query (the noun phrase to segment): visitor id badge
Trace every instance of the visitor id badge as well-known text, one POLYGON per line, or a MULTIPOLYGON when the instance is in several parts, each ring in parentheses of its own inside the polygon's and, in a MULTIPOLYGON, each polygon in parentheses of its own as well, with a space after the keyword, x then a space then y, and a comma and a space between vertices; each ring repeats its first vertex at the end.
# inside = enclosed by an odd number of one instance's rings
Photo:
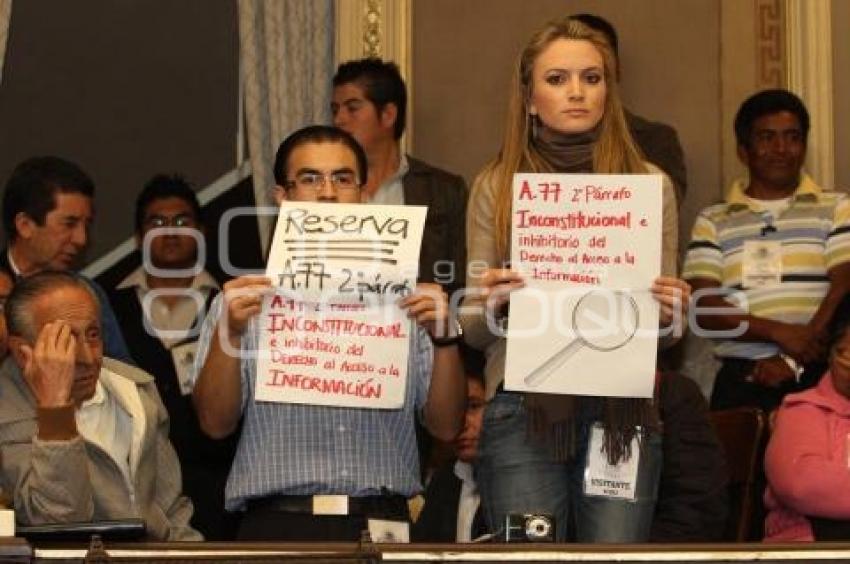
POLYGON ((171 350, 175 370, 182 395, 188 395, 192 393, 192 382, 191 378, 197 349, 197 341, 174 346, 171 350))
POLYGON ((626 460, 613 465, 609 464, 607 454, 603 451, 604 439, 604 431, 601 425, 597 424, 592 427, 589 442, 587 460, 584 473, 584 495, 635 501, 640 454, 639 442, 636 435, 632 440, 631 447, 631 456, 626 460))
POLYGON ((368 529, 373 542, 376 543, 410 543, 410 538, 409 523, 402 521, 396 521, 376 519, 367 519, 368 529))
POLYGON ((782 264, 781 241, 772 241, 755 240, 744 242, 742 272, 742 281, 744 289, 777 285, 781 283, 782 271, 782 264))

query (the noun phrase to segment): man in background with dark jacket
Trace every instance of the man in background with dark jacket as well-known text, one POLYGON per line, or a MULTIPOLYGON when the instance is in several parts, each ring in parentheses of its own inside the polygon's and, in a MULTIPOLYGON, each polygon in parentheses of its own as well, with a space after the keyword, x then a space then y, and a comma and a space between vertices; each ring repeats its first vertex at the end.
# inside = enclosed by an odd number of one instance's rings
POLYGON ((466 240, 465 233, 467 193, 465 182, 461 177, 430 165, 403 153, 400 143, 406 124, 407 94, 405 85, 396 64, 375 58, 348 61, 340 65, 333 79, 333 95, 331 107, 334 125, 352 135, 365 151, 368 165, 367 182, 362 190, 365 203, 427 206, 428 210, 421 248, 418 281, 440 283, 449 294, 465 285, 466 240))
POLYGON ((486 532, 480 506, 480 497, 474 477, 473 465, 478 458, 478 446, 482 425, 485 400, 483 379, 480 375, 467 374, 467 402, 463 429, 452 445, 455 457, 448 462, 439 466, 431 477, 424 494, 424 503, 418 519, 412 529, 413 541, 418 542, 471 542, 486 532))
POLYGON ((663 461, 658 498, 650 535, 651 542, 709 542, 723 540, 728 514, 728 473, 724 453, 712 425, 706 400, 693 380, 672 372, 658 375, 656 397, 663 428, 663 461))
MULTIPOLYGON (((683 151, 675 129, 667 124, 648 120, 624 108, 626 119, 631 134, 648 161, 656 165, 664 171, 673 182, 676 189, 677 201, 680 206, 686 194, 687 188, 687 177, 683 151)), ((611 46, 617 60, 617 81, 621 77, 618 47, 618 37, 615 29, 611 23, 596 14, 582 13, 569 16, 604 35, 611 46)))

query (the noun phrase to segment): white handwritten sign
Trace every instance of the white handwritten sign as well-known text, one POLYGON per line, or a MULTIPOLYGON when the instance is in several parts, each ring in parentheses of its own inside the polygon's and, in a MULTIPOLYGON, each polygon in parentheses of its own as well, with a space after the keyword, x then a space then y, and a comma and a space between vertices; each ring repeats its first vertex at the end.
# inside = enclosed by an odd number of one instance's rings
POLYGON ((404 402, 411 323, 397 302, 415 288, 419 253, 426 212, 426 207, 283 202, 279 215, 266 272, 278 289, 275 295, 265 300, 261 321, 255 395, 258 400, 322 405, 381 408, 400 408, 404 402))
POLYGON ((657 175, 609 175, 519 174, 514 177, 511 266, 526 279, 526 288, 511 294, 507 350, 505 388, 511 390, 567 394, 630 397, 652 397, 658 334, 658 306, 648 290, 660 271, 662 207, 661 177, 657 175))

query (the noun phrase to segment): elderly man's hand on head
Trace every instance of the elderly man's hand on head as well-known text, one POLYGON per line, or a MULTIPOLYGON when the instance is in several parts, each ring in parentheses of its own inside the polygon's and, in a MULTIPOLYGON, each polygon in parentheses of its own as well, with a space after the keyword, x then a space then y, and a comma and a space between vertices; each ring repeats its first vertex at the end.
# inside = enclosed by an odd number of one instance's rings
POLYGON ((10 348, 26 382, 40 407, 78 406, 95 394, 102 362, 103 350, 97 299, 85 282, 70 273, 46 272, 32 276, 19 283, 6 304, 10 348))
POLYGON ((40 407, 61 407, 71 403, 71 393, 74 382, 77 345, 77 340, 70 325, 62 321, 45 323, 33 346, 26 344, 21 345, 20 350, 23 361, 23 374, 40 407))

